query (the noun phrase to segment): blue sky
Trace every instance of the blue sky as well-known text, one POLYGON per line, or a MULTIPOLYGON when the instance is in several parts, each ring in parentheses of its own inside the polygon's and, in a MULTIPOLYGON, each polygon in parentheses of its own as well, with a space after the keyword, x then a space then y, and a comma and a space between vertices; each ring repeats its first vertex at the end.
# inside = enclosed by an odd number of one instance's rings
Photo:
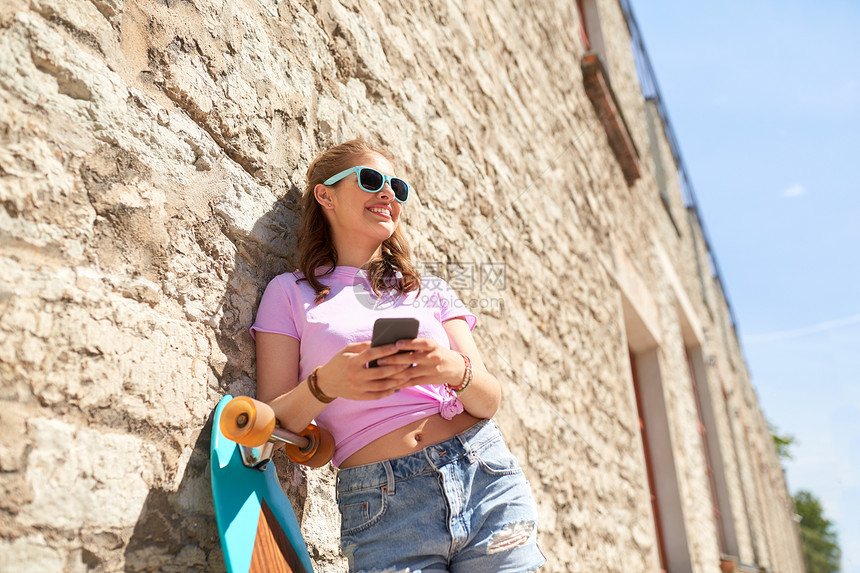
POLYGON ((795 435, 794 461, 785 463, 790 490, 808 489, 818 496, 839 531, 844 573, 860 573, 860 253, 860 40, 860 1, 823 0, 818 2, 747 0, 705 4, 666 0, 631 0, 647 48, 734 308, 747 361, 765 416, 784 433, 795 435))

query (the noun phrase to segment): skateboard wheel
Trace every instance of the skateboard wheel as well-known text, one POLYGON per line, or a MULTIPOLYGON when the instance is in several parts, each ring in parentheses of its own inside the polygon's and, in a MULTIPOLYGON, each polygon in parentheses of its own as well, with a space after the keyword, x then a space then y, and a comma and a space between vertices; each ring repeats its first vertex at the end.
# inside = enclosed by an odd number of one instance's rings
POLYGON ((220 429, 225 437, 247 447, 256 447, 260 446, 268 441, 275 426, 276 420, 274 412, 270 406, 264 403, 245 396, 238 396, 229 401, 223 409, 220 421, 220 429))
POLYGON ((314 425, 310 425, 298 435, 308 438, 309 444, 304 448, 299 448, 289 444, 285 446, 285 451, 287 455, 293 462, 312 467, 322 467, 330 461, 334 453, 335 447, 335 442, 333 437, 329 432, 314 425))

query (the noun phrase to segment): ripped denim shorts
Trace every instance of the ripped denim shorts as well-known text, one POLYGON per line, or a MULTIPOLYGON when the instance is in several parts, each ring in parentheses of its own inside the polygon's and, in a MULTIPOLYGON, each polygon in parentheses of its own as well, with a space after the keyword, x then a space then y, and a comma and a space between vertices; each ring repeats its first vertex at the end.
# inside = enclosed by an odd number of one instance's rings
POLYGON ((392 572, 427 573, 449 571, 453 573, 521 573, 537 569, 546 561, 536 545, 536 509, 528 484, 515 458, 505 444, 496 423, 484 420, 455 437, 407 456, 342 470, 337 474, 337 495, 341 518, 341 548, 348 560, 350 573, 392 572))

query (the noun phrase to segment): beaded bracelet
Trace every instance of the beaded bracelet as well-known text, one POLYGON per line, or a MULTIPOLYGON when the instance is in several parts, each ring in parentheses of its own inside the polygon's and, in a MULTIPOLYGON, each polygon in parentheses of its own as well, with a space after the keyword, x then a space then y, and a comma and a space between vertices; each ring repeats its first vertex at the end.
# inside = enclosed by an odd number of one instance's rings
POLYGON ((460 353, 464 360, 465 366, 465 370, 463 378, 461 382, 458 386, 452 386, 448 384, 448 389, 457 395, 461 394, 472 382, 472 367, 470 358, 465 353, 460 353))
POLYGON ((325 404, 331 403, 335 399, 324 394, 318 386, 318 378, 317 380, 319 366, 314 369, 307 379, 308 386, 314 397, 319 401, 325 404))

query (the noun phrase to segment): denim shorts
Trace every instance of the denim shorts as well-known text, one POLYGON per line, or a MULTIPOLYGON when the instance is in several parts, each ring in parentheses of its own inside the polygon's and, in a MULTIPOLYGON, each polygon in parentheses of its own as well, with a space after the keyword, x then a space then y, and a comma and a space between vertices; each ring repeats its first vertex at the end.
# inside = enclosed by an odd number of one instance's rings
POLYGON ((515 458, 505 444, 496 423, 484 420, 455 437, 406 456, 377 463, 340 470, 337 475, 337 495, 341 518, 341 548, 348 561, 350 573, 392 572, 425 573, 449 571, 453 573, 521 573, 537 569, 546 561, 536 545, 536 509, 528 484, 515 458))

